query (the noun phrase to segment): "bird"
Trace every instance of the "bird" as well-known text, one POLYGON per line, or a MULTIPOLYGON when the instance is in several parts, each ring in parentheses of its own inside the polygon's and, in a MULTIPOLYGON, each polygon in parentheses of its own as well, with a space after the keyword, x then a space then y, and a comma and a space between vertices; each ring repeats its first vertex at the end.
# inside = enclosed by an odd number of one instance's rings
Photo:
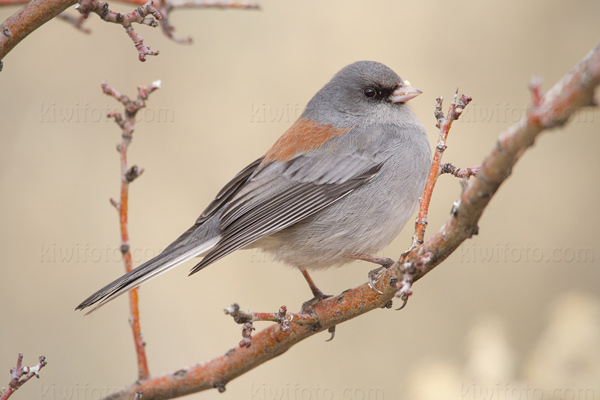
POLYGON ((343 68, 313 96, 300 116, 263 155, 245 167, 222 188, 192 226, 155 257, 98 290, 75 308, 81 310, 94 306, 88 313, 157 276, 193 258, 203 257, 190 271, 190 276, 238 249, 260 249, 272 255, 275 260, 299 269, 308 283, 316 301, 326 298, 307 272, 347 264, 357 259, 366 259, 386 246, 398 235, 417 207, 426 182, 431 160, 431 150, 425 129, 407 103, 422 93, 384 64, 372 61, 357 61, 343 68))

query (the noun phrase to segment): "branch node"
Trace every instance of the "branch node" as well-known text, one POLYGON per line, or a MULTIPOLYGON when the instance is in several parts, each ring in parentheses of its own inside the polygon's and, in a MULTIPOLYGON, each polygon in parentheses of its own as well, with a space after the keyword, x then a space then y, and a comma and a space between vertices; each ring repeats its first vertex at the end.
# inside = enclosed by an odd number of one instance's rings
MULTIPOLYGON (((405 303, 413 293, 412 288, 413 278, 411 273, 404 273, 401 281, 396 284, 398 290, 394 296, 401 298, 405 303)), ((403 305, 401 308, 405 307, 403 305)))
POLYGON ((290 325, 289 325, 291 321, 286 316, 287 312, 287 308, 284 304, 278 309, 277 322, 279 323, 281 331, 284 332, 289 332, 290 330, 290 325))
POLYGON ((125 175, 127 182, 130 183, 134 181, 137 178, 144 172, 144 169, 135 165, 129 169, 125 175))
POLYGON ((248 348, 251 346, 252 342, 252 333, 255 329, 252 322, 246 322, 243 324, 242 331, 242 335, 243 339, 239 342, 239 347, 242 348, 248 348))
POLYGON ((237 303, 233 303, 230 307, 224 309, 225 314, 231 315, 237 324, 243 324, 247 322, 251 322, 253 319, 253 313, 249 311, 241 309, 237 303))
MULTIPOLYGON (((120 128, 124 129, 125 127, 125 122, 121 114, 117 112, 111 112, 107 113, 107 118, 113 118, 115 122, 120 128)), ((120 152, 121 150, 120 146, 117 146, 117 151, 120 152)))
POLYGON ((452 114, 452 118, 457 121, 462 114, 462 113, 465 107, 472 101, 472 97, 464 94, 456 101, 456 105, 453 109, 452 114))
POLYGON ((441 96, 437 98, 436 99, 436 104, 434 114, 437 124, 436 122, 436 127, 439 129, 442 124, 444 123, 445 119, 444 113, 443 113, 442 109, 443 101, 443 97, 441 96))
POLYGON ((450 174, 458 178, 468 179, 472 176, 476 176, 481 166, 480 165, 473 167, 469 167, 465 169, 460 169, 462 168, 457 167, 450 163, 445 163, 440 166, 440 174, 450 174))
POLYGON ((531 92, 532 100, 532 107, 537 108, 541 106, 542 100, 544 95, 542 89, 543 78, 539 75, 534 75, 531 79, 529 84, 529 88, 531 92))
POLYGON ((18 389, 32 378, 35 377, 39 378, 39 371, 47 365, 45 356, 40 356, 39 359, 38 364, 32 367, 26 366, 22 366, 23 353, 19 353, 17 359, 16 367, 10 368, 11 379, 8 385, 8 389, 2 394, 2 399, 7 399, 18 389))
POLYGON ((444 142, 440 141, 436 146, 436 150, 441 152, 445 151, 445 150, 447 147, 444 142))
POLYGON ((416 264, 418 264, 416 266, 421 269, 431 262, 433 261, 434 255, 431 251, 425 251, 418 259, 416 264))
POLYGON ((120 204, 116 201, 114 199, 110 198, 109 201, 112 206, 118 211, 120 211, 120 204))
POLYGON ((213 382, 213 387, 217 389, 218 392, 221 393, 225 392, 226 390, 225 384, 220 382, 215 382, 214 384, 213 382))
POLYGON ((455 218, 457 217, 459 208, 461 203, 460 200, 455 200, 457 201, 454 201, 451 208, 450 215, 454 217, 455 218))
POLYGON ((153 0, 149 1, 132 12, 128 13, 120 13, 111 11, 107 2, 100 3, 99 0, 80 0, 77 10, 83 15, 87 16, 92 12, 97 14, 100 18, 106 22, 122 25, 133 42, 137 50, 140 61, 145 61, 147 55, 158 55, 159 51, 151 51, 149 46, 143 44, 143 38, 134 31, 131 23, 137 23, 154 27, 158 26, 157 20, 162 20, 162 14, 155 9, 153 5, 153 0))
POLYGON ((411 261, 406 261, 401 264, 401 271, 404 275, 405 273, 409 274, 413 274, 415 271, 415 267, 413 262, 411 261))
POLYGON ((381 306, 381 308, 386 309, 391 309, 393 305, 393 300, 389 300, 388 302, 381 306))

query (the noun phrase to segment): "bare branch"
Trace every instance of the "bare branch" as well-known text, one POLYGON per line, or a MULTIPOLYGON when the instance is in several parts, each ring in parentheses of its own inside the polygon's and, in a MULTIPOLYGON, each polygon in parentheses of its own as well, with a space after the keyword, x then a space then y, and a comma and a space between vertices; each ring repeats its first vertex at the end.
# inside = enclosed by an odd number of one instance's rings
MULTIPOLYGON (((252 2, 234 2, 212 1, 204 1, 200 0, 196 1, 186 1, 182 3, 175 3, 165 0, 157 0, 157 7, 164 17, 160 24, 163 32, 166 36, 177 43, 186 44, 191 44, 193 41, 191 37, 183 38, 176 37, 173 33, 175 29, 170 23, 169 17, 172 11, 179 9, 207 9, 211 8, 226 9, 238 9, 259 10, 260 6, 256 3, 252 2)), ((124 0, 127 1, 138 1, 136 0, 124 0)))
POLYGON ((425 189, 424 193, 420 200, 420 209, 415 224, 415 231, 412 242, 411 249, 417 247, 423 243, 427 220, 428 211, 434 187, 440 174, 440 165, 443 154, 446 148, 446 141, 452 123, 459 118, 465 108, 471 100, 471 96, 463 95, 459 99, 457 90, 446 117, 442 111, 443 97, 436 98, 435 118, 437 122, 436 126, 440 129, 439 137, 425 189))
POLYGON ((542 97, 539 85, 541 80, 535 78, 531 85, 533 105, 523 119, 500 134, 496 144, 478 169, 476 178, 469 181, 462 193, 459 201, 455 202, 449 219, 440 230, 433 235, 421 246, 411 251, 402 258, 400 262, 415 266, 414 281, 416 281, 444 260, 465 240, 478 233, 478 221, 490 200, 500 186, 510 175, 514 166, 522 154, 531 147, 538 135, 543 131, 563 125, 578 110, 583 107, 596 106, 594 99, 595 88, 600 84, 600 43, 542 97))
POLYGON ((61 13, 69 7, 77 3, 77 0, 31 0, 21 9, 4 21, 0 26, 0 72, 2 69, 2 59, 19 43, 32 32, 48 21, 61 13))
POLYGON ((22 366, 23 353, 19 353, 15 367, 10 369, 11 377, 8 387, 3 391, 5 392, 0 391, 0 400, 6 400, 18 389, 32 378, 35 377, 39 378, 39 371, 48 364, 44 356, 40 356, 38 364, 32 367, 22 366))
POLYGON ((231 315, 236 323, 241 324, 248 322, 264 321, 271 322, 277 322, 281 327, 284 332, 289 328, 289 324, 292 323, 303 325, 308 325, 317 326, 319 323, 318 319, 313 315, 306 313, 288 313, 285 305, 280 307, 278 311, 274 313, 256 312, 241 309, 238 304, 234 303, 229 307, 224 310, 225 314, 231 315))
POLYGON ((209 8, 228 9, 243 9, 256 10, 260 8, 258 4, 253 2, 194 1, 189 1, 182 3, 175 3, 165 0, 117 0, 126 3, 141 6, 131 13, 118 13, 110 10, 108 3, 97 0, 31 0, 0 0, 0 6, 6 5, 25 4, 23 8, 3 22, 0 26, 0 72, 2 68, 2 59, 21 41, 28 35, 43 24, 56 16, 72 24, 79 30, 85 33, 91 33, 88 28, 83 27, 83 23, 90 13, 96 13, 105 21, 122 25, 138 51, 139 61, 145 61, 148 55, 158 55, 159 51, 151 51, 149 46, 145 45, 142 37, 132 27, 133 22, 156 27, 159 21, 164 34, 175 42, 188 44, 192 42, 192 38, 176 38, 173 33, 175 28, 169 23, 168 15, 175 9, 209 8), (82 15, 78 18, 64 12, 68 8, 78 3, 78 9, 82 15))
MULTIPOLYGON (((126 272, 133 270, 133 264, 130 250, 128 227, 128 185, 143 173, 143 169, 135 165, 129 168, 127 162, 127 151, 132 139, 136 115, 139 110, 145 106, 145 102, 151 93, 160 87, 161 82, 157 81, 146 87, 138 87, 138 98, 134 101, 109 86, 106 82, 102 82, 102 89, 104 93, 114 98, 124 106, 125 110, 124 116, 116 112, 109 113, 107 116, 114 119, 117 124, 122 130, 122 142, 116 147, 120 154, 121 172, 121 184, 120 199, 118 203, 112 199, 110 201, 117 211, 119 215, 121 238, 121 250, 125 266, 126 272)), ((138 378, 143 379, 150 376, 145 349, 145 343, 142 335, 139 315, 138 296, 138 288, 129 291, 130 309, 130 322, 133 333, 138 365, 138 378)))
POLYGON ((463 169, 455 166, 450 163, 445 163, 440 166, 440 174, 450 174, 458 178, 467 179, 472 176, 476 176, 478 170, 480 166, 470 167, 463 169))
POLYGON ((68 23, 73 25, 76 29, 86 34, 90 34, 91 30, 83 26, 83 24, 87 19, 87 15, 83 15, 75 16, 70 14, 66 12, 63 12, 56 17, 59 19, 61 19, 68 23))
POLYGON ((138 52, 139 61, 145 62, 147 56, 158 55, 159 51, 151 51, 149 46, 145 45, 141 36, 132 28, 132 23, 137 23, 146 25, 157 28, 158 24, 157 20, 163 19, 162 14, 155 9, 152 0, 150 0, 143 5, 132 12, 128 13, 118 13, 110 10, 108 3, 97 0, 80 0, 77 10, 86 18, 91 13, 96 13, 103 21, 122 25, 129 36, 132 40, 138 52))

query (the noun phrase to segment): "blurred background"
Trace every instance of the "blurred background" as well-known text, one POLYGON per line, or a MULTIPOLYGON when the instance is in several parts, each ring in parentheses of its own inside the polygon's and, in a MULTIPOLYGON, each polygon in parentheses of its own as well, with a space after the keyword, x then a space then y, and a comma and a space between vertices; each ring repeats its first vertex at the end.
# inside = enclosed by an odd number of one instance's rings
MULTIPOLYGON (((134 97, 137 86, 161 79, 162 85, 139 116, 128 160, 147 171, 130 188, 130 235, 135 266, 152 257, 188 228, 221 187, 243 167, 263 153, 292 124, 312 95, 343 66, 361 59, 381 61, 425 93, 410 103, 428 130, 432 147, 438 138, 433 113, 436 96, 451 97, 457 86, 474 99, 450 134, 445 160, 463 167, 479 164, 504 129, 521 119, 529 104, 528 81, 539 73, 548 89, 600 41, 600 2, 551 0, 488 2, 313 1, 261 0, 262 11, 187 10, 174 12, 170 18, 180 36, 193 36, 193 46, 179 45, 168 40, 157 27, 134 26, 158 55, 140 64, 135 48, 120 26, 105 23, 93 14, 85 24, 94 32, 86 36, 61 20, 50 21, 7 55, 0 78, 0 220, 1 284, 0 300, 0 387, 8 383, 18 352, 25 352, 25 364, 32 365, 42 353, 49 360, 39 379, 29 383, 13 396, 17 399, 96 399, 135 381, 137 373, 125 295, 87 318, 72 309, 85 297, 123 273, 117 215, 108 200, 119 195, 119 161, 115 146, 120 140, 120 129, 104 115, 121 107, 101 92, 101 80, 134 97)), ((335 340, 326 344, 327 333, 315 335, 284 354, 229 383, 223 399, 483 399, 591 399, 600 397, 600 196, 597 165, 600 112, 587 109, 566 126, 544 134, 524 156, 483 215, 479 233, 418 284, 406 310, 378 310, 339 326, 335 340)), ((211 359, 238 344, 241 330, 221 310, 234 302, 256 311, 276 311, 282 303, 295 311, 311 294, 298 271, 273 263, 262 253, 241 250, 188 279, 192 262, 145 285, 140 292, 141 319, 152 374, 163 373, 211 359)), ((312 274, 323 291, 334 294, 363 283, 373 265, 358 261, 346 267, 312 274)), ((460 192, 459 180, 443 175, 435 191, 429 219, 430 234, 443 224, 460 192)), ((409 246, 413 226, 409 226, 381 255, 397 257, 409 246)), ((191 400, 217 397, 216 390, 188 396, 191 400)), ((13 6, 0 9, 2 20, 18 10, 13 6)), ((110 3, 114 10, 130 12, 133 6, 110 3)))

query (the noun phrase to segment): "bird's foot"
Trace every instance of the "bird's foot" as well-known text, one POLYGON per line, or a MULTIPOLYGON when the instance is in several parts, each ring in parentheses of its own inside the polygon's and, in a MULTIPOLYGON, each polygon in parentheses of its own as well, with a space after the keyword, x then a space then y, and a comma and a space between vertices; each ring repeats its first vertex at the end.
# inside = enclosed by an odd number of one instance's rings
POLYGON ((389 258, 369 255, 365 254, 358 254, 353 256, 353 258, 381 265, 381 267, 370 271, 368 274, 369 280, 369 287, 374 290, 381 294, 382 292, 375 287, 375 285, 379 280, 384 272, 396 262, 389 258))
POLYGON ((318 293, 314 293, 315 295, 313 298, 303 303, 301 309, 301 313, 313 313, 313 307, 321 301, 327 298, 332 297, 332 295, 327 295, 322 292, 319 289, 318 293))
POLYGON ((312 307, 318 303, 322 300, 333 296, 324 294, 316 285, 308 273, 305 269, 301 269, 301 272, 306 280, 309 286, 314 297, 302 304, 301 312, 305 312, 312 313, 312 307))
MULTIPOLYGON (((321 301, 327 298, 332 297, 332 295, 323 294, 319 289, 319 293, 317 294, 311 299, 303 303, 301 309, 301 313, 310 314, 314 314, 313 306, 317 304, 321 301)), ((330 338, 325 341, 330 341, 334 339, 336 326, 331 326, 333 327, 328 328, 328 332, 331 334, 330 338)))
MULTIPOLYGON (((309 285, 314 297, 308 301, 304 302, 301 308, 301 313, 316 315, 313 309, 313 307, 321 301, 327 298, 332 297, 332 295, 327 295, 322 292, 316 285, 308 273, 305 269, 300 269, 303 275, 309 285)), ((327 341, 333 340, 335 333, 335 326, 331 326, 333 327, 328 328, 328 332, 332 335, 327 341)))

